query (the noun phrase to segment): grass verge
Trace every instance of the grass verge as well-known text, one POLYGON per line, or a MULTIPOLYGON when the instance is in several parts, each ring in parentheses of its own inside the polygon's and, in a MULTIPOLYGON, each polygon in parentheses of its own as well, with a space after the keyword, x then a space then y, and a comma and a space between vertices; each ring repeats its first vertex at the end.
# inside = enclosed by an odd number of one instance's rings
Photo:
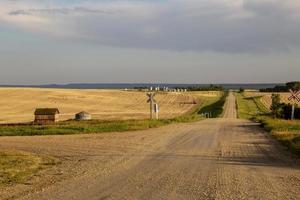
POLYGON ((295 121, 280 119, 275 119, 271 117, 267 108, 261 103, 260 98, 262 97, 257 97, 245 98, 241 93, 236 93, 238 112, 238 117, 253 120, 260 122, 262 125, 271 135, 273 137, 279 141, 284 145, 291 151, 299 155, 300 155, 300 120, 293 120, 295 121))
POLYGON ((268 114, 268 109, 261 103, 260 98, 262 98, 258 96, 256 97, 244 97, 242 93, 235 93, 236 99, 237 99, 238 117, 241 118, 253 120, 254 119, 258 116, 260 116, 268 114))
POLYGON ((291 151, 299 155, 300 157, 300 120, 292 120, 294 121, 281 119, 276 119, 269 117, 259 117, 258 120, 263 126, 266 130, 270 132, 273 137, 279 141, 291 151))
POLYGON ((23 183, 27 181, 31 176, 39 171, 39 170, 44 169, 51 165, 54 165, 58 163, 56 159, 48 157, 43 157, 31 154, 25 152, 15 151, 1 151, 0 154, 0 186, 5 186, 10 185, 16 183, 23 183))
POLYGON ((31 125, 21 126, 0 126, 0 136, 14 136, 37 135, 62 135, 73 134, 92 133, 113 132, 117 132, 132 131, 158 127, 172 123, 191 122, 203 119, 203 118, 199 113, 203 112, 203 109, 212 112, 214 116, 218 116, 220 113, 224 103, 226 94, 222 94, 221 96, 215 97, 209 97, 201 98, 201 103, 194 107, 194 109, 187 113, 183 114, 183 115, 172 119, 152 120, 138 120, 116 121, 101 121, 97 120, 83 121, 69 121, 61 122, 57 124, 53 125, 40 126, 36 125, 32 126, 31 125))
POLYGON ((210 113, 212 118, 216 118, 221 116, 222 115, 224 110, 223 110, 226 99, 228 95, 228 90, 227 92, 226 90, 219 100, 207 105, 202 107, 198 112, 198 114, 205 113, 210 113))

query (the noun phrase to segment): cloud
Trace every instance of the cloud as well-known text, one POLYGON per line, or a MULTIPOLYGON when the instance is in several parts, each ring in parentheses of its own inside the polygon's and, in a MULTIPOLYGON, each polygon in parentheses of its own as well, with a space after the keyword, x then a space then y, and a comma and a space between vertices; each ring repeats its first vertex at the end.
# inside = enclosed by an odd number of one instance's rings
POLYGON ((0 22, 6 23, 12 26, 19 26, 27 30, 44 33, 57 37, 64 37, 68 39, 75 39, 112 46, 125 47, 159 49, 179 51, 207 51, 231 53, 257 53, 279 51, 287 51, 291 48, 300 48, 300 3, 294 0, 191 0, 158 0, 154 1, 146 0, 141 1, 135 0, 116 0, 108 1, 78 0, 70 2, 53 0, 47 5, 41 1, 28 1, 5 1, 0 3, 0 22))
POLYGON ((60 8, 42 9, 35 9, 19 10, 15 10, 8 13, 10 15, 33 15, 31 16, 38 15, 62 15, 75 14, 82 13, 80 14, 89 13, 94 13, 109 14, 113 14, 113 12, 108 10, 93 9, 84 7, 75 7, 73 8, 60 8))

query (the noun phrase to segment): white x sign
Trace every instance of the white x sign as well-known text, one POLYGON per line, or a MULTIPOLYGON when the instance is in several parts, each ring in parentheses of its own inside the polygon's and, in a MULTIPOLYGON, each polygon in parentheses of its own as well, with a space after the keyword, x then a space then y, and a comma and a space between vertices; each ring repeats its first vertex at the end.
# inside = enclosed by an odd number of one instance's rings
POLYGON ((300 94, 300 90, 294 91, 290 89, 289 92, 290 90, 291 95, 288 99, 289 101, 294 100, 298 100, 296 101, 300 102, 300 98, 297 96, 300 94))

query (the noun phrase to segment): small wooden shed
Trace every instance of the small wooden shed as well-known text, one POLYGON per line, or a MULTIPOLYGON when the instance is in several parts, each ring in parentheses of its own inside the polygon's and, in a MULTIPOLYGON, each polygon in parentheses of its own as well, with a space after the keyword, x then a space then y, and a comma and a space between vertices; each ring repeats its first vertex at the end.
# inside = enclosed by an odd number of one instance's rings
POLYGON ((59 111, 57 108, 37 108, 34 113, 35 117, 34 123, 37 124, 52 124, 58 121, 58 116, 60 112, 59 111))
POLYGON ((80 120, 78 121, 83 120, 91 120, 92 118, 91 114, 87 112, 83 111, 81 112, 76 114, 75 116, 75 120, 80 120))

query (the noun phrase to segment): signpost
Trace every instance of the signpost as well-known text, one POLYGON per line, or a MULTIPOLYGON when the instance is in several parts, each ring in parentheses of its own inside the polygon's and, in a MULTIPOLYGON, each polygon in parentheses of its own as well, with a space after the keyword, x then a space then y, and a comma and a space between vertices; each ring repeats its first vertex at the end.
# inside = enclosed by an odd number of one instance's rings
POLYGON ((294 120, 295 107, 296 101, 300 102, 300 98, 297 96, 300 94, 300 90, 298 90, 294 91, 290 89, 289 92, 290 90, 291 96, 287 99, 290 101, 292 101, 292 109, 291 116, 291 120, 294 120))
POLYGON ((154 103, 156 103, 155 99, 154 98, 156 94, 154 93, 147 93, 148 98, 147 103, 150 103, 150 118, 152 121, 153 117, 153 109, 154 103))
POLYGON ((159 118, 159 106, 156 102, 154 105, 154 109, 156 120, 160 119, 159 118))

